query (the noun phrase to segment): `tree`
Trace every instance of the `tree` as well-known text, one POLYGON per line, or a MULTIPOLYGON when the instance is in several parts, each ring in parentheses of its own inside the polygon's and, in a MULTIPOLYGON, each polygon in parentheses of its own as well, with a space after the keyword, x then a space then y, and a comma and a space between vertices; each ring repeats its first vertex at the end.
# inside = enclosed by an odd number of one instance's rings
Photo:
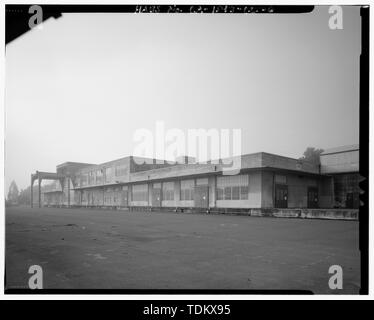
POLYGON ((302 157, 298 158, 301 160, 306 161, 319 165, 320 163, 320 154, 324 151, 323 149, 319 149, 312 147, 308 147, 304 152, 302 157))
MULTIPOLYGON (((26 188, 21 190, 19 196, 19 204, 28 205, 31 203, 31 187, 29 186, 26 188)), ((38 194, 37 193, 38 186, 33 185, 34 194, 38 194)))
POLYGON ((10 185, 8 194, 7 199, 9 203, 14 204, 18 203, 18 201, 19 193, 18 188, 14 180, 13 180, 10 185))

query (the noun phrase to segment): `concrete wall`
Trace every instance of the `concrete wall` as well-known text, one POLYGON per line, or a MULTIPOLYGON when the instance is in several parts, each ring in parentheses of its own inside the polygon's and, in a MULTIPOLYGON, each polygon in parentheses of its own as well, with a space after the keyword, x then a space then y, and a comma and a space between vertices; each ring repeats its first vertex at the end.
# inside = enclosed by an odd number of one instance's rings
POLYGON ((261 174, 261 207, 266 208, 270 208, 274 206, 274 172, 270 171, 263 171, 261 174))
POLYGON ((300 175, 293 175, 289 174, 285 176, 287 176, 288 191, 288 208, 306 208, 308 205, 308 199, 307 195, 308 187, 318 187, 318 179, 300 175))
POLYGON ((262 167, 266 167, 282 169, 296 171, 312 173, 319 174, 319 169, 318 165, 308 162, 296 159, 281 156, 262 152, 262 167))
MULTIPOLYGON (((278 172, 270 170, 265 170, 262 172, 261 199, 261 204, 262 208, 272 208, 275 206, 274 201, 275 175, 278 174, 286 177, 286 184, 288 187, 288 208, 306 208, 308 205, 308 187, 317 187, 320 191, 320 178, 317 176, 311 176, 300 174, 284 172, 278 172)), ((328 187, 324 187, 321 194, 319 190, 319 194, 323 196, 323 204, 326 207, 331 199, 331 194, 328 187)))
POLYGON ((333 153, 329 154, 323 154, 320 156, 321 164, 321 173, 327 174, 336 173, 359 172, 359 150, 352 150, 350 151, 333 153))
POLYGON ((146 171, 168 167, 177 165, 175 164, 177 163, 169 162, 164 160, 160 160, 149 158, 139 157, 135 156, 131 156, 130 158, 129 156, 130 162, 130 171, 128 172, 132 173, 146 171))

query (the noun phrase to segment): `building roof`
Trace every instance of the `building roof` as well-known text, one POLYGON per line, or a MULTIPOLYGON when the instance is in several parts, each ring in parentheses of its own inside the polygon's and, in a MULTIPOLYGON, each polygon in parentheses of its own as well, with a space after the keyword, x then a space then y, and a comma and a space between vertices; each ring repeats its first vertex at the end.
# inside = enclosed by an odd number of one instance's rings
POLYGON ((322 157, 324 155, 338 153, 349 152, 354 151, 358 151, 359 149, 359 145, 357 144, 353 145, 349 145, 343 146, 327 149, 323 152, 321 153, 322 157))
POLYGON ((87 163, 77 162, 73 162, 69 161, 67 162, 62 163, 58 165, 57 164, 57 168, 58 168, 71 165, 86 166, 93 166, 94 164, 87 163))

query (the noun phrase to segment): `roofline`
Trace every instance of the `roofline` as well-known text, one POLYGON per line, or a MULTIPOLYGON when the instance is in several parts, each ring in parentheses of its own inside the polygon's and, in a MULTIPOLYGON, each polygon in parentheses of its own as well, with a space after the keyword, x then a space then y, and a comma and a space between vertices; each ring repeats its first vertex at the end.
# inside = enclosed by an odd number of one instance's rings
POLYGON ((65 165, 72 164, 77 164, 89 166, 95 165, 90 163, 75 162, 71 161, 67 161, 67 162, 62 163, 56 166, 57 168, 61 167, 65 165))
POLYGON ((359 151, 360 149, 360 145, 358 144, 354 144, 352 145, 348 145, 332 148, 326 149, 323 153, 322 151, 321 156, 331 154, 343 153, 348 152, 359 151), (329 151, 330 150, 332 151, 329 151))
MULTIPOLYGON (((94 185, 84 186, 80 186, 74 187, 74 190, 79 190, 118 186, 140 184, 144 184, 150 182, 154 183, 157 182, 176 180, 182 179, 191 179, 208 176, 230 176, 228 175, 224 175, 222 171, 216 171, 214 172, 194 173, 178 176, 174 176, 161 178, 159 177, 147 179, 131 181, 120 181, 117 183, 113 183, 94 185)), ((274 167, 268 166, 263 167, 247 168, 242 168, 238 174, 244 174, 255 171, 270 171, 274 172, 277 171, 281 173, 286 172, 301 175, 310 176, 327 177, 328 175, 321 173, 316 173, 305 171, 294 170, 274 167)))
POLYGON ((360 149, 358 148, 356 149, 345 150, 332 152, 321 153, 320 157, 321 156, 322 156, 334 154, 345 153, 359 151, 360 149))
POLYGON ((318 165, 310 161, 302 159, 289 157, 287 156, 280 155, 272 153, 266 152, 261 152, 259 153, 271 155, 277 157, 288 159, 296 161, 301 161, 299 162, 307 163, 318 166, 318 165))

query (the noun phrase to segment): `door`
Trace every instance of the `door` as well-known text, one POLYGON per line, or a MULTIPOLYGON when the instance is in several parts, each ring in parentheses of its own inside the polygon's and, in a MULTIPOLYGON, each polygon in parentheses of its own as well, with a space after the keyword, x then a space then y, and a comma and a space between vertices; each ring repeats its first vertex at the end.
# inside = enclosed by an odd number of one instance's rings
POLYGON ((354 198, 353 193, 347 193, 346 196, 346 208, 353 208, 354 198))
POLYGON ((161 207, 161 188, 157 188, 153 187, 152 192, 152 207, 161 207))
POLYGON ((126 189, 124 190, 122 190, 121 193, 121 206, 126 206, 124 207, 128 206, 128 190, 126 189))
POLYGON ((318 208, 318 189, 315 187, 308 187, 308 208, 318 208))
POLYGON ((207 186, 195 186, 194 191, 194 195, 195 207, 200 208, 208 208, 209 204, 209 187, 207 186))
POLYGON ((275 184, 275 207, 278 208, 287 208, 288 206, 288 186, 286 185, 275 184))

